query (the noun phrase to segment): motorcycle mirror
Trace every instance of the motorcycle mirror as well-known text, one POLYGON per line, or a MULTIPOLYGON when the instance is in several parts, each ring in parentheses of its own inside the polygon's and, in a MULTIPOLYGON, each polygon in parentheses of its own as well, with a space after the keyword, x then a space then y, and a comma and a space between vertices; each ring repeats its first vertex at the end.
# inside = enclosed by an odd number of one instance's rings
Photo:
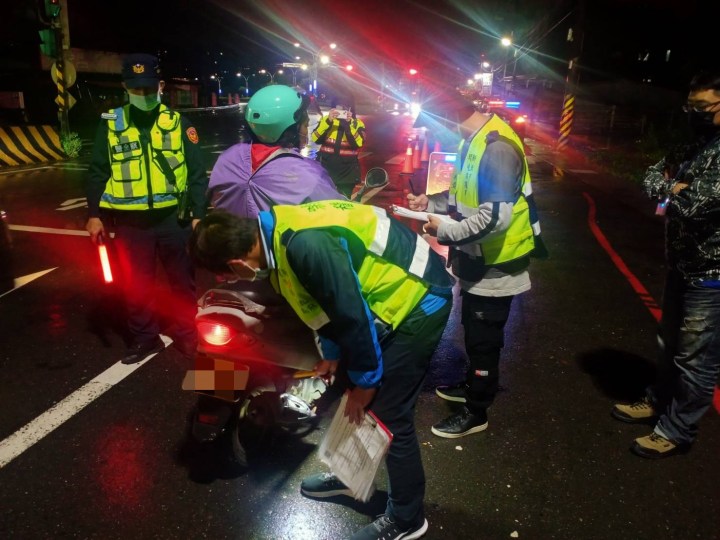
POLYGON ((365 177, 365 187, 370 188, 384 187, 388 182, 388 174, 383 168, 379 167, 375 167, 368 170, 365 177))
POLYGON ((386 186, 388 185, 389 181, 387 172, 383 168, 375 167, 368 170, 365 177, 364 184, 359 191, 353 194, 350 200, 354 202, 366 203, 369 200, 386 186))

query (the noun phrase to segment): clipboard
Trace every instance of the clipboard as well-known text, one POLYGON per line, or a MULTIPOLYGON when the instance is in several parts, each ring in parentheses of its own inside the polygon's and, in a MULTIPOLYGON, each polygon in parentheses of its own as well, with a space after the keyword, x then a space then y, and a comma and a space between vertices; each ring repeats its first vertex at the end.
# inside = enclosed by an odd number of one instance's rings
POLYGON ((388 429, 372 412, 368 411, 361 425, 351 423, 344 413, 349 393, 345 393, 321 444, 319 451, 321 460, 330 467, 331 471, 349 488, 356 500, 367 503, 376 488, 374 480, 380 465, 387 452, 394 436, 388 429))

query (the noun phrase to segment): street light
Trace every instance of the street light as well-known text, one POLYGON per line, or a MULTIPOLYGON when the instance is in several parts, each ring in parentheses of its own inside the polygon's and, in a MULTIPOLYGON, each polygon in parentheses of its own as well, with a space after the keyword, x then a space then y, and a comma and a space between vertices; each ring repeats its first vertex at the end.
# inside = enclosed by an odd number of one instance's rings
MULTIPOLYGON (((319 50, 315 51, 302 46, 298 41, 293 44, 295 48, 300 48, 309 53, 312 57, 313 61, 311 66, 311 79, 312 77, 311 91, 317 93, 318 71, 319 64, 325 66, 329 65, 331 61, 330 55, 326 53, 322 53, 325 47, 321 47, 319 50)), ((339 46, 335 43, 331 43, 326 46, 334 52, 339 46)))
POLYGON ((220 95, 222 94, 221 81, 222 77, 216 75, 212 75, 211 74, 210 79, 215 80, 217 81, 218 89, 218 94, 220 95))
POLYGON ((270 84, 274 84, 274 74, 269 71, 265 69, 261 69, 257 72, 259 73, 268 75, 270 78, 270 84))
POLYGON ((243 79, 245 86, 245 94, 249 96, 249 81, 247 77, 241 72, 237 72, 235 77, 241 78, 243 79))

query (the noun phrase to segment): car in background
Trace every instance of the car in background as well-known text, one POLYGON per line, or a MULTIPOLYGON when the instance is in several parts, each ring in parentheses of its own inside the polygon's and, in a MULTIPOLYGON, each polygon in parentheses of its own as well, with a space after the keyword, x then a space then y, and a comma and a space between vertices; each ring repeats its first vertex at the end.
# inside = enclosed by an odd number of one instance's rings
POLYGON ((481 111, 495 114, 506 122, 516 133, 523 143, 527 135, 529 121, 528 116, 519 111, 520 102, 514 101, 507 101, 502 99, 491 97, 480 97, 473 101, 474 105, 481 111))

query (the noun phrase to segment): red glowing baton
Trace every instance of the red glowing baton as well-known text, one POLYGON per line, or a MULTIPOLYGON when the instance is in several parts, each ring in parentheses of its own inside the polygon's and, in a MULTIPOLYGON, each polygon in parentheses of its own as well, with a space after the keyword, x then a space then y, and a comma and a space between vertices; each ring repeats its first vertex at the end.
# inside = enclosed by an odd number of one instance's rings
POLYGON ((105 283, 113 283, 113 278, 106 246, 104 242, 102 234, 98 235, 98 251, 103 272, 103 275, 105 283))

